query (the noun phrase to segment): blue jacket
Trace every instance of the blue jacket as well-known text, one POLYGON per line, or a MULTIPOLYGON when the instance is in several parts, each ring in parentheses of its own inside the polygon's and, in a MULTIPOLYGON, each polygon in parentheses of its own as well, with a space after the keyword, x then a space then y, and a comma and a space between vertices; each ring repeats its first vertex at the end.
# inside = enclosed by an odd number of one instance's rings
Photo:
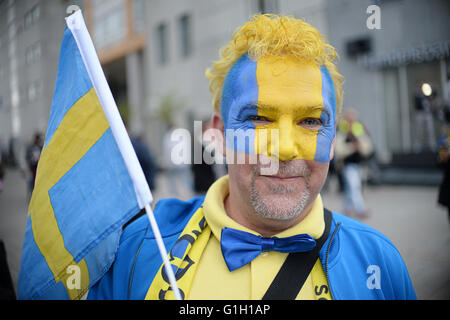
MULTIPOLYGON (((333 212, 331 229, 328 237, 319 254, 328 282, 333 299, 357 299, 361 300, 372 299, 402 300, 417 299, 406 267, 398 251, 386 237, 379 232, 361 223, 337 213, 333 212)), ((149 224, 148 218, 144 215, 127 226, 122 235, 115 262, 103 278, 90 289, 87 299, 144 299, 151 283, 162 263, 153 233, 149 224)), ((186 202, 175 199, 167 199, 159 201, 155 208, 154 213, 168 251, 173 246, 191 217, 203 203, 205 197, 197 197, 186 202)))

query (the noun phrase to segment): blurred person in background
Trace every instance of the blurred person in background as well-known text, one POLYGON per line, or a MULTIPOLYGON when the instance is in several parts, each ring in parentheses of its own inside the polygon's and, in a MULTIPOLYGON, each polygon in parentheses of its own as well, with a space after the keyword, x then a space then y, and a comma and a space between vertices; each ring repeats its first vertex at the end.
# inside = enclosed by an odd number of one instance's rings
MULTIPOLYGON (((202 194, 206 192, 216 179, 216 177, 213 164, 209 164, 204 161, 203 155, 205 151, 206 147, 204 143, 203 135, 205 131, 211 128, 211 124, 209 120, 203 121, 204 125, 201 135, 194 137, 194 144, 197 144, 198 147, 201 148, 202 155, 200 163, 195 163, 195 161, 192 163, 191 168, 193 176, 193 186, 196 193, 202 194)), ((211 153, 211 156, 215 156, 212 153, 211 153)))
POLYGON ((163 141, 163 148, 164 146, 163 155, 164 167, 168 180, 168 189, 172 197, 180 197, 183 193, 182 189, 183 187, 189 191, 193 189, 192 177, 190 169, 190 154, 174 154, 178 151, 183 152, 187 150, 191 150, 190 144, 190 140, 185 139, 185 137, 179 136, 175 133, 176 129, 173 124, 169 124, 168 130, 164 136, 163 141), (172 159, 172 153, 179 159, 172 159), (181 141, 176 139, 181 138, 181 141))
POLYGON ((6 163, 6 155, 7 155, 3 146, 3 141, 4 140, 0 139, 0 192, 2 192, 3 188, 3 181, 5 173, 6 163))
POLYGON ((11 300, 15 300, 16 296, 7 259, 7 255, 4 243, 2 239, 0 239, 0 301, 11 300))
POLYGON ((447 75, 446 89, 444 93, 443 121, 444 123, 442 127, 442 134, 438 140, 438 162, 439 166, 443 169, 444 175, 441 183, 439 189, 438 199, 438 203, 443 206, 447 207, 448 213, 449 223, 450 221, 450 75, 447 75))
POLYGON ((420 152, 424 150, 424 147, 426 147, 432 151, 436 151, 436 143, 434 130, 433 117, 432 103, 431 99, 433 94, 433 91, 430 85, 426 83, 421 83, 418 87, 414 96, 416 138, 414 146, 414 152, 420 152))
POLYGON ((37 168, 41 153, 43 146, 41 135, 40 133, 35 133, 31 144, 27 148, 25 158, 29 172, 28 186, 29 194, 31 194, 34 188, 36 176, 37 168))
POLYGON ((440 205, 447 207, 449 220, 450 223, 450 128, 447 123, 445 135, 443 135, 439 141, 439 147, 438 158, 439 166, 444 170, 444 174, 442 182, 439 189, 438 202, 440 205))
POLYGON ((344 187, 344 214, 351 216, 354 212, 358 218, 368 218, 368 211, 362 195, 362 182, 361 165, 372 155, 373 151, 372 143, 367 131, 362 123, 358 121, 358 114, 356 110, 350 108, 344 111, 343 118, 339 123, 336 138, 335 154, 338 167, 341 169, 344 187))
POLYGON ((2 159, 2 153, 0 149, 0 192, 2 192, 3 188, 4 169, 4 167, 2 159))
POLYGON ((160 170, 154 159, 153 154, 150 149, 145 142, 143 137, 138 134, 133 134, 130 129, 128 123, 124 123, 131 142, 134 149, 139 162, 141 166, 145 177, 150 189, 154 192, 157 188, 156 181, 156 177, 160 170))
POLYGON ((5 161, 9 166, 14 167, 18 164, 15 147, 16 143, 16 138, 12 137, 9 138, 7 153, 7 159, 5 159, 5 161))
POLYGON ((150 148, 146 145, 141 136, 134 135, 130 135, 130 139, 133 147, 135 151, 139 162, 142 168, 143 172, 145 176, 150 189, 155 192, 157 187, 156 182, 156 177, 159 169, 155 162, 151 152, 150 148))

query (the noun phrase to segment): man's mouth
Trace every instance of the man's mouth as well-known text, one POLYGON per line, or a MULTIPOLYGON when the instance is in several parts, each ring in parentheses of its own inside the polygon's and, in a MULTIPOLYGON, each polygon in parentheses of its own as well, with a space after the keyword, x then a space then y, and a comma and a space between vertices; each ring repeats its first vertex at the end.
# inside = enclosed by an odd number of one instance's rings
POLYGON ((303 178, 302 176, 298 175, 293 176, 291 175, 262 175, 262 177, 273 179, 274 181, 287 182, 297 181, 299 178, 303 178))

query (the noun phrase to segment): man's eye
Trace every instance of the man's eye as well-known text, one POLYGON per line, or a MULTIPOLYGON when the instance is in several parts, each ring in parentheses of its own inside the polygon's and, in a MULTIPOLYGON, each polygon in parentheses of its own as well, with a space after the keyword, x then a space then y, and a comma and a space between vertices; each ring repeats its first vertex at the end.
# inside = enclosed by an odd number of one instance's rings
POLYGON ((255 122, 272 122, 271 120, 263 116, 250 116, 248 119, 255 122))
POLYGON ((297 124, 308 129, 317 130, 321 128, 322 126, 322 122, 320 119, 314 118, 307 118, 302 120, 297 124))

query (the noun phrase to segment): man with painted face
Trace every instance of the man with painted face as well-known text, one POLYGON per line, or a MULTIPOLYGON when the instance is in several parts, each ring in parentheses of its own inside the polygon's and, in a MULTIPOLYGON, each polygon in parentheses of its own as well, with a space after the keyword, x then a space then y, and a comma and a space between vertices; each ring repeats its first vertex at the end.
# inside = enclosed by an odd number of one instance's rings
MULTIPOLYGON (((399 253, 389 240, 377 231, 345 216, 324 209, 320 195, 334 151, 336 119, 342 104, 342 78, 333 62, 336 56, 334 49, 318 31, 307 23, 291 17, 271 15, 257 15, 234 33, 232 41, 221 50, 221 56, 207 72, 215 110, 211 124, 223 135, 223 155, 236 161, 229 164, 229 175, 217 180, 204 196, 185 202, 173 199, 162 200, 156 205, 155 212, 182 297, 188 299, 416 299, 406 267, 399 253)), ((88 297, 94 299, 174 299, 151 228, 145 216, 136 219, 125 226, 115 261, 107 273, 90 291, 88 297)))

